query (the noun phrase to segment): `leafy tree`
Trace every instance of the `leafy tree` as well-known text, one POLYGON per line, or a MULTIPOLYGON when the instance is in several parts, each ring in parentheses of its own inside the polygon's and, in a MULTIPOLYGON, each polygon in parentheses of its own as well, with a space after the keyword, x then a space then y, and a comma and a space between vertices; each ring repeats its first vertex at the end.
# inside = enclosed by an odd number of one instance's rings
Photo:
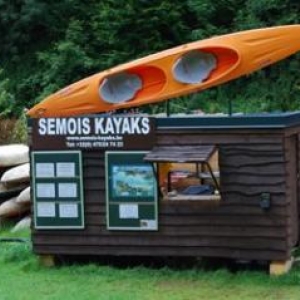
MULTIPOLYGON (((3 70, 0 81, 0 108, 3 114, 20 114, 24 107, 29 107, 54 91, 89 75, 125 62, 181 44, 208 37, 252 28, 299 23, 300 7, 297 0, 223 0, 216 1, 208 0, 100 0, 55 0, 51 1, 41 0, 20 0, 10 1, 0 0, 0 63, 3 70)), ((232 101, 234 110, 250 111, 259 110, 279 110, 298 109, 299 88, 298 73, 300 61, 294 57, 259 72, 201 93, 183 97, 172 103, 171 108, 178 113, 184 106, 188 110, 200 108, 210 112, 228 109, 228 102, 232 101)), ((163 104, 158 110, 165 109, 163 104)))
POLYGON ((236 11, 240 9, 244 5, 244 1, 238 0, 218 0, 220 1, 204 0, 200 1, 194 0, 189 0, 188 3, 189 8, 195 12, 196 17, 196 21, 197 27, 193 29, 193 39, 201 39, 212 36, 222 34, 229 33, 234 30, 233 26, 234 20, 236 16, 236 11))
POLYGON ((0 70, 0 117, 7 117, 11 115, 14 109, 15 99, 13 94, 12 94, 8 91, 8 87, 9 79, 5 78, 1 78, 3 74, 3 70, 0 70))
POLYGON ((181 1, 121 1, 106 0, 100 2, 90 3, 85 13, 78 8, 78 16, 70 19, 63 37, 46 49, 37 53, 37 58, 41 66, 35 74, 31 76, 30 81, 39 82, 41 90, 35 101, 54 91, 83 77, 127 61, 189 41, 189 24, 184 22, 184 18, 191 20, 187 16, 188 7, 181 1))

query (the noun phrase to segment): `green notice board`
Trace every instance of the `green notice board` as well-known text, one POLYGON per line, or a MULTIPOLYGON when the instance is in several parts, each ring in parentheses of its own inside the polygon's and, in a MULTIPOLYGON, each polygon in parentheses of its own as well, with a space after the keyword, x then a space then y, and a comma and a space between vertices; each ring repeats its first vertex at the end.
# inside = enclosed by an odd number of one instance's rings
POLYGON ((157 204, 157 182, 152 163, 144 162, 143 158, 147 152, 119 152, 106 152, 106 201, 107 223, 107 228, 111 230, 144 230, 146 231, 158 229, 157 204))
POLYGON ((31 158, 32 187, 34 203, 34 226, 38 229, 77 229, 84 228, 84 212, 83 189, 81 151, 33 151, 31 158))

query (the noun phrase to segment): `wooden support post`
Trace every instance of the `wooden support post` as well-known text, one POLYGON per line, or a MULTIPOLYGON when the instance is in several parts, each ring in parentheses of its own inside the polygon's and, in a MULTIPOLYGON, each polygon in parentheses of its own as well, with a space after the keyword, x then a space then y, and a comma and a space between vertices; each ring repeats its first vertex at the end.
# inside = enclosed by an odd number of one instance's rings
POLYGON ((55 265, 55 260, 53 255, 40 255, 39 257, 39 261, 42 266, 47 267, 54 267, 55 265))
POLYGON ((293 257, 288 260, 284 261, 273 261, 270 263, 269 270, 270 275, 282 275, 288 273, 292 267, 294 260, 294 258, 293 257))

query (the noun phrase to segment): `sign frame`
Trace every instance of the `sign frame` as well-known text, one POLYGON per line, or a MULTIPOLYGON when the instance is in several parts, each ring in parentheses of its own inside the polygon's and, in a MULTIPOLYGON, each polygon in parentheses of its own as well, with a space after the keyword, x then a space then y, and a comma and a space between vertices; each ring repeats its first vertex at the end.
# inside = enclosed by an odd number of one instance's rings
POLYGON ((106 226, 107 230, 116 231, 158 231, 158 188, 157 179, 153 164, 144 161, 140 158, 145 156, 149 151, 106 151, 105 156, 105 178, 106 200, 106 226), (140 198, 134 201, 134 197, 128 196, 128 200, 118 199, 118 197, 111 199, 111 186, 112 182, 111 173, 109 169, 114 162, 110 159, 114 156, 117 156, 120 160, 121 166, 124 160, 124 165, 129 166, 132 161, 132 167, 141 166, 149 166, 153 175, 153 196, 145 197, 147 199, 142 199, 140 198), (117 209, 119 214, 119 221, 124 223, 122 226, 114 224, 112 219, 113 209, 115 214, 117 209), (139 217, 140 213, 146 215, 152 214, 152 219, 144 219, 139 217), (131 223, 136 223, 139 222, 139 226, 131 223), (123 216, 122 221, 120 215, 122 214, 123 216))
MULTIPOLYGON (((64 230, 73 229, 71 230, 85 229, 84 206, 83 178, 82 163, 82 155, 81 151, 31 151, 31 168, 32 192, 34 220, 34 229, 42 229, 49 230, 53 229, 58 230, 64 230), (73 177, 60 177, 56 176, 57 170, 57 164, 62 163, 61 159, 55 160, 57 156, 61 157, 65 155, 71 155, 76 157, 77 161, 74 161, 75 165, 75 173, 73 177), (37 195, 37 183, 44 184, 51 184, 55 186, 55 194, 53 198, 44 198, 47 200, 38 200, 37 195), (43 177, 36 177, 36 169, 37 161, 39 161, 41 156, 47 156, 46 162, 42 160, 41 164, 52 164, 54 165, 54 176, 52 176, 52 169, 51 172, 51 176, 47 177, 44 170, 43 177), (76 200, 65 197, 58 197, 59 184, 77 184, 76 200), (54 218, 52 225, 51 220, 44 216, 37 216, 38 209, 38 205, 43 203, 46 204, 51 204, 55 206, 55 216, 49 217, 50 218, 54 218), (64 205, 69 204, 76 204, 78 214, 77 218, 71 217, 67 217, 61 218, 59 215, 61 209, 60 204, 64 205), (40 218, 46 218, 48 219, 46 223, 50 223, 49 225, 41 224, 40 218), (74 219, 78 220, 78 224, 71 224, 74 219), (63 225, 64 222, 60 223, 62 218, 68 225, 63 225), (54 159, 50 159, 52 155, 54 159), (58 225, 54 224, 58 221, 58 225)), ((51 212, 49 212, 51 216, 51 212)))
POLYGON ((154 146, 156 139, 155 118, 142 115, 124 115, 91 115, 79 117, 47 118, 35 118, 29 120, 31 131, 31 146, 32 150, 40 151, 61 150, 71 151, 78 150, 106 150, 125 151, 123 150, 141 151, 150 149, 154 146))

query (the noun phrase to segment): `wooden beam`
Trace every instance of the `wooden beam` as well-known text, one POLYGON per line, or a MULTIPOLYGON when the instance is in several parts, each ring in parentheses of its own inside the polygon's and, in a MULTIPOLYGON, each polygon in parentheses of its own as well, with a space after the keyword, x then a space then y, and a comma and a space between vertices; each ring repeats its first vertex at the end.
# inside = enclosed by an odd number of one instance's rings
POLYGON ((42 266, 47 267, 53 267, 55 266, 55 262, 54 255, 44 254, 46 255, 39 255, 39 262, 42 266))
POLYGON ((289 272, 292 267, 294 260, 294 259, 292 256, 289 260, 281 261, 271 261, 269 268, 269 271, 270 275, 274 275, 276 276, 285 274, 289 272))

